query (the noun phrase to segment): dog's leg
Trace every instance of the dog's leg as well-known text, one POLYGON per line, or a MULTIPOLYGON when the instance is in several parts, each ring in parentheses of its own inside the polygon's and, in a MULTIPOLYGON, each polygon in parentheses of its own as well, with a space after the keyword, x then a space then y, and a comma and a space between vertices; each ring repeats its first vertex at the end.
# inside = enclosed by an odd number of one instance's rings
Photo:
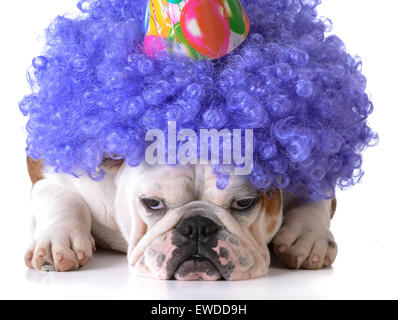
POLYGON ((78 268, 87 264, 92 256, 92 252, 94 248, 94 241, 90 234, 91 226, 91 214, 87 204, 79 194, 68 188, 53 182, 48 179, 43 179, 34 184, 32 191, 32 204, 34 217, 36 226, 33 235, 33 240, 25 256, 25 261, 27 266, 33 269, 49 271, 66 271, 77 270, 78 268))
POLYGON ((301 268, 314 270, 331 266, 337 256, 337 247, 330 229, 330 221, 334 213, 336 206, 336 200, 326 200, 309 203, 303 203, 295 199, 286 206, 284 213, 284 220, 281 228, 278 232, 273 241, 274 251, 277 257, 290 267, 297 269, 301 268))

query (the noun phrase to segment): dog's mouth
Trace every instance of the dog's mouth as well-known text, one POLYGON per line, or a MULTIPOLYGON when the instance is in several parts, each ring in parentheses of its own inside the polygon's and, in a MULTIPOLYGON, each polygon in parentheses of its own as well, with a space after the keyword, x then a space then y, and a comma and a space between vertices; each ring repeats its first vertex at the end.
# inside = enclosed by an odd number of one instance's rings
POLYGON ((222 275, 214 263, 198 254, 182 262, 177 268, 173 277, 177 280, 181 280, 190 281, 198 280, 213 281, 223 279, 222 275))

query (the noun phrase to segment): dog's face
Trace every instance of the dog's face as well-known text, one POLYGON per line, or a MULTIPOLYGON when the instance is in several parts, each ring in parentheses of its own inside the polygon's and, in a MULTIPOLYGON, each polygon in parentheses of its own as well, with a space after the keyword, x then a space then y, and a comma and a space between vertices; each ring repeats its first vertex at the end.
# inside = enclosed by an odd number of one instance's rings
POLYGON ((202 165, 168 166, 152 166, 142 165, 136 168, 122 166, 117 177, 117 192, 115 201, 118 220, 124 236, 129 242, 128 262, 140 275, 161 279, 196 280, 216 280, 220 279, 233 280, 250 279, 267 274, 270 259, 267 245, 278 229, 282 219, 281 196, 279 190, 261 193, 251 186, 243 176, 232 176, 226 189, 221 190, 216 187, 216 178, 211 167, 202 165))

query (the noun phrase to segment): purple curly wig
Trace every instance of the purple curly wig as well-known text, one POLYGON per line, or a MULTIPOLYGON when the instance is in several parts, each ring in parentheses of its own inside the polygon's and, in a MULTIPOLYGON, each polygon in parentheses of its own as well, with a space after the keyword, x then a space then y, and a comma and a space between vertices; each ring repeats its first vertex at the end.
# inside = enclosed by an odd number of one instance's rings
MULTIPOLYGON (((145 134, 149 128, 167 129, 167 120, 177 121, 177 127, 197 129, 204 128, 254 128, 254 169, 249 179, 259 190, 274 186, 295 192, 307 199, 315 200, 333 197, 336 185, 345 188, 358 182, 362 176, 361 163, 361 151, 375 142, 378 136, 367 126, 367 118, 374 108, 365 91, 366 79, 361 72, 361 62, 348 54, 342 41, 336 36, 324 37, 330 26, 330 21, 317 18, 316 8, 320 0, 241 0, 251 22, 249 38, 237 49, 218 60, 193 60, 171 54, 150 58, 142 53, 141 47, 144 37, 143 23, 147 0, 80 0, 77 7, 84 13, 80 18, 72 19, 61 16, 57 17, 46 31, 47 45, 44 54, 33 59, 33 68, 28 77, 33 93, 25 97, 20 104, 21 113, 29 117, 28 124, 27 154, 34 159, 41 158, 58 172, 75 174, 82 170, 93 177, 104 156, 123 158, 131 167, 143 162, 145 151, 145 134)), ((228 177, 218 171, 219 186, 225 185, 228 177)))

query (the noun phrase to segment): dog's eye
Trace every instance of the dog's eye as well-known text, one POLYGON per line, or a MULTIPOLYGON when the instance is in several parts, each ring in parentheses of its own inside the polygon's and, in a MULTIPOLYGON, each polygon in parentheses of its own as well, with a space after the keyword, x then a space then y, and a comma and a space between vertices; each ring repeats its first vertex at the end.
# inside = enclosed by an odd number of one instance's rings
POLYGON ((253 205, 256 201, 256 199, 254 198, 246 198, 248 199, 235 200, 232 204, 232 208, 238 210, 244 210, 249 208, 253 206, 253 205))
POLYGON ((144 204, 144 205, 153 210, 160 210, 164 208, 165 207, 163 202, 160 200, 153 198, 143 198, 142 201, 144 204))

